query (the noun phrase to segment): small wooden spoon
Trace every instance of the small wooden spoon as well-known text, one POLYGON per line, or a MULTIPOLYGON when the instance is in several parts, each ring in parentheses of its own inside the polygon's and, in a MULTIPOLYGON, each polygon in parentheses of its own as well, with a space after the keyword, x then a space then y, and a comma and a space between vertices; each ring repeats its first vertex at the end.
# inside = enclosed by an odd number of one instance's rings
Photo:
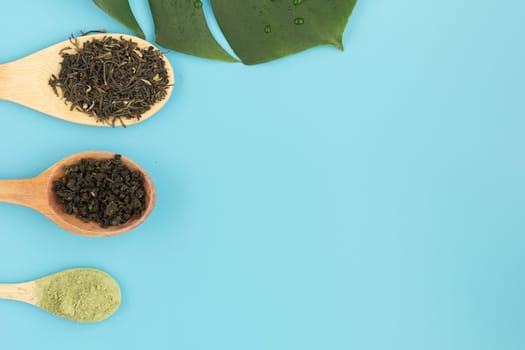
POLYGON ((122 157, 122 162, 131 170, 136 170, 140 172, 144 180, 144 186, 146 193, 146 209, 140 218, 133 218, 121 225, 103 228, 94 222, 85 222, 72 215, 66 214, 62 209, 61 205, 56 202, 53 190, 53 182, 64 175, 63 166, 74 164, 84 158, 107 159, 114 157, 114 153, 98 151, 89 151, 72 155, 61 160, 36 177, 31 179, 9 180, 0 180, 0 202, 6 202, 25 206, 33 209, 41 213, 62 228, 73 233, 86 236, 96 236, 101 237, 114 235, 126 232, 140 225, 151 212, 155 204, 156 192, 152 181, 148 174, 137 164, 129 159, 122 157))
POLYGON ((121 292, 118 283, 108 274, 100 270, 89 268, 77 268, 65 270, 28 282, 12 284, 0 284, 0 299, 14 300, 24 302, 36 306, 61 317, 78 322, 99 322, 111 316, 119 307, 121 298, 121 292))
MULTIPOLYGON (((60 52, 65 47, 71 47, 71 42, 66 40, 18 60, 0 65, 0 98, 20 104, 57 118, 74 123, 103 127, 111 126, 106 123, 97 123, 97 118, 76 110, 70 111, 70 105, 65 104, 63 98, 57 96, 48 82, 52 74, 58 76, 62 59, 60 52)), ((167 92, 167 96, 161 101, 152 106, 150 110, 144 114, 140 120, 134 119, 125 120, 126 125, 132 125, 150 118, 167 102, 173 89, 174 77, 172 66, 164 55, 165 66, 167 70, 170 83, 167 92)), ((121 37, 127 40, 131 39, 141 47, 149 48, 152 44, 140 38, 123 34, 109 34, 105 33, 82 36, 77 38, 79 45, 95 38, 101 39, 105 36, 121 37)))

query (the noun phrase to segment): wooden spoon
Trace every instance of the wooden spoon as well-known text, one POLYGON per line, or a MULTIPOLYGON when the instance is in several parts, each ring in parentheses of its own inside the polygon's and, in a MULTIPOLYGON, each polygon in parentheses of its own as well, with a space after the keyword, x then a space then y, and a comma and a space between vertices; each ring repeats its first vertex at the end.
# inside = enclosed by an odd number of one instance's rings
MULTIPOLYGON (((57 96, 48 82, 52 74, 58 76, 62 59, 60 52, 65 47, 71 47, 71 42, 66 40, 18 60, 0 65, 0 99, 11 101, 28 107, 60 119, 75 123, 93 126, 105 127, 110 126, 106 123, 97 123, 97 118, 76 110, 70 111, 70 105, 65 104, 63 98, 57 96)), ((150 110, 142 115, 141 120, 133 119, 125 120, 126 125, 131 125, 146 120, 155 114, 168 100, 173 88, 174 76, 172 67, 168 60, 163 56, 170 83, 167 92, 167 96, 161 101, 152 106, 150 110)), ((106 33, 82 36, 77 38, 79 44, 96 38, 101 39, 105 36, 121 37, 138 43, 139 47, 150 47, 152 44, 140 38, 123 34, 109 34, 106 33)))
POLYGON ((79 322, 99 322, 111 316, 119 307, 121 298, 120 288, 117 282, 108 274, 100 270, 89 268, 78 268, 65 270, 28 282, 12 284, 0 284, 0 299, 16 300, 36 306, 63 318, 79 322))
POLYGON ((0 202, 6 202, 25 206, 33 209, 41 213, 62 228, 73 233, 86 236, 96 236, 101 237, 119 234, 130 230, 141 224, 151 212, 155 204, 156 194, 152 179, 138 164, 122 156, 121 161, 131 170, 136 170, 140 172, 144 180, 144 186, 146 193, 146 209, 140 218, 133 218, 121 225, 103 228, 94 222, 85 222, 71 215, 65 213, 55 199, 55 194, 52 189, 53 182, 64 175, 63 166, 74 164, 84 158, 103 159, 113 158, 114 153, 98 151, 89 151, 75 154, 61 160, 36 177, 31 179, 7 180, 0 180, 0 202))

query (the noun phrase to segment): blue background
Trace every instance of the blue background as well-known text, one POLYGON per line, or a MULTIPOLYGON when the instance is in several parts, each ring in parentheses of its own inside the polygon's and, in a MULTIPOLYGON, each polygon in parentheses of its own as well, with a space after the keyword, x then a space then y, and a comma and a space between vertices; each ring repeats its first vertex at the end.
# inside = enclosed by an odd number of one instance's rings
MULTIPOLYGON (((232 350, 325 349, 462 350, 525 349, 525 162, 523 158, 525 145, 525 29, 523 0, 450 0, 360 0, 344 35, 345 53, 325 46, 264 65, 250 67, 204 60, 172 52, 168 54, 176 73, 175 94, 156 117, 128 129, 101 129, 70 124, 8 102, 0 102, 0 179, 32 177, 66 155, 92 149, 120 152, 141 164, 152 176, 158 191, 157 207, 147 221, 133 232, 106 239, 90 239, 66 233, 35 211, 0 203, 0 282, 19 282, 78 265, 102 268, 115 276, 123 288, 123 305, 111 319, 91 326, 72 323, 21 303, 0 300, 0 349, 217 349, 232 350)), ((68 38, 70 33, 97 28, 130 33, 88 1, 2 1, 0 12, 1 47, 0 62, 8 62, 68 38)), ((131 3, 150 41, 153 37, 153 25, 144 0, 131 3)), ((211 18, 214 33, 224 42, 211 18)))

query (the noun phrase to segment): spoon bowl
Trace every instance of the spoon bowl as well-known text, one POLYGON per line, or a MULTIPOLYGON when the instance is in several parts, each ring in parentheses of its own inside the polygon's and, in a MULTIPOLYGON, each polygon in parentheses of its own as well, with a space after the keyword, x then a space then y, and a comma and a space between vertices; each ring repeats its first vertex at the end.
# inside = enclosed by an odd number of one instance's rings
POLYGON ((61 205, 57 203, 53 187, 53 183, 64 175, 64 166, 74 164, 85 158, 98 159, 109 159, 113 157, 114 153, 102 151, 88 151, 75 154, 65 158, 56 163, 36 177, 31 179, 13 180, 0 180, 0 202, 17 204, 29 207, 41 213, 63 229, 79 235, 101 237, 114 235, 126 232, 140 225, 146 219, 153 209, 156 198, 156 193, 154 185, 150 177, 138 164, 123 156, 121 158, 122 163, 130 169, 141 173, 146 194, 145 199, 146 209, 139 218, 132 218, 124 224, 118 226, 100 227, 96 222, 85 222, 75 216, 64 212, 61 205))
MULTIPOLYGON (((61 68, 62 57, 60 53, 65 48, 73 46, 70 41, 66 40, 18 60, 0 65, 0 99, 6 100, 20 104, 59 119, 79 124, 102 127, 112 127, 108 124, 97 122, 97 118, 75 109, 70 110, 70 104, 66 105, 62 97, 57 96, 48 82, 52 75, 58 76, 61 68)), ((167 90, 167 94, 165 98, 152 106, 140 119, 125 119, 126 126, 132 125, 148 119, 161 109, 168 100, 173 90, 174 76, 173 69, 167 58, 162 56, 167 71, 170 83, 167 90)), ((135 41, 140 48, 156 47, 150 43, 140 38, 123 34, 104 33, 81 36, 76 38, 80 46, 87 41, 95 39, 100 39, 109 36, 135 41)))

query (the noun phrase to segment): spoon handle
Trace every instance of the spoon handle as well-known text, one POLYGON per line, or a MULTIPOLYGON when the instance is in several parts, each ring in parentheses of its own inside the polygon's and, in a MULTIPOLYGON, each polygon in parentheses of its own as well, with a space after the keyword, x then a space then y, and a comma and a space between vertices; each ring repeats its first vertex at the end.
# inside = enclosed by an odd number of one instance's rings
POLYGON ((44 187, 37 178, 33 179, 9 180, 0 180, 0 202, 4 202, 26 206, 38 210, 46 207, 45 198, 46 200, 46 195, 44 187))
POLYGON ((4 97, 8 88, 7 85, 7 65, 5 64, 0 64, 0 99, 5 99, 4 97))
MULTIPOLYGON (((38 109, 44 104, 49 104, 49 99, 46 93, 48 89, 53 93, 47 82, 50 76, 46 67, 48 57, 39 57, 40 61, 33 59, 28 59, 36 55, 33 55, 14 61, 0 65, 0 99, 11 101, 24 105, 29 105, 34 109, 38 109)), ((59 101, 55 97, 53 100, 59 101)))
MULTIPOLYGON (((17 83, 14 82, 17 80, 13 78, 13 73, 15 77, 18 72, 13 72, 13 63, 5 63, 0 65, 0 99, 5 100, 17 102, 13 100, 13 93, 18 93, 20 89, 17 83)), ((28 80, 24 77, 20 77, 19 80, 20 82, 28 80)))
POLYGON ((0 284, 0 299, 16 300, 32 304, 36 303, 36 297, 34 291, 34 282, 25 282, 27 283, 11 284, 0 284))

